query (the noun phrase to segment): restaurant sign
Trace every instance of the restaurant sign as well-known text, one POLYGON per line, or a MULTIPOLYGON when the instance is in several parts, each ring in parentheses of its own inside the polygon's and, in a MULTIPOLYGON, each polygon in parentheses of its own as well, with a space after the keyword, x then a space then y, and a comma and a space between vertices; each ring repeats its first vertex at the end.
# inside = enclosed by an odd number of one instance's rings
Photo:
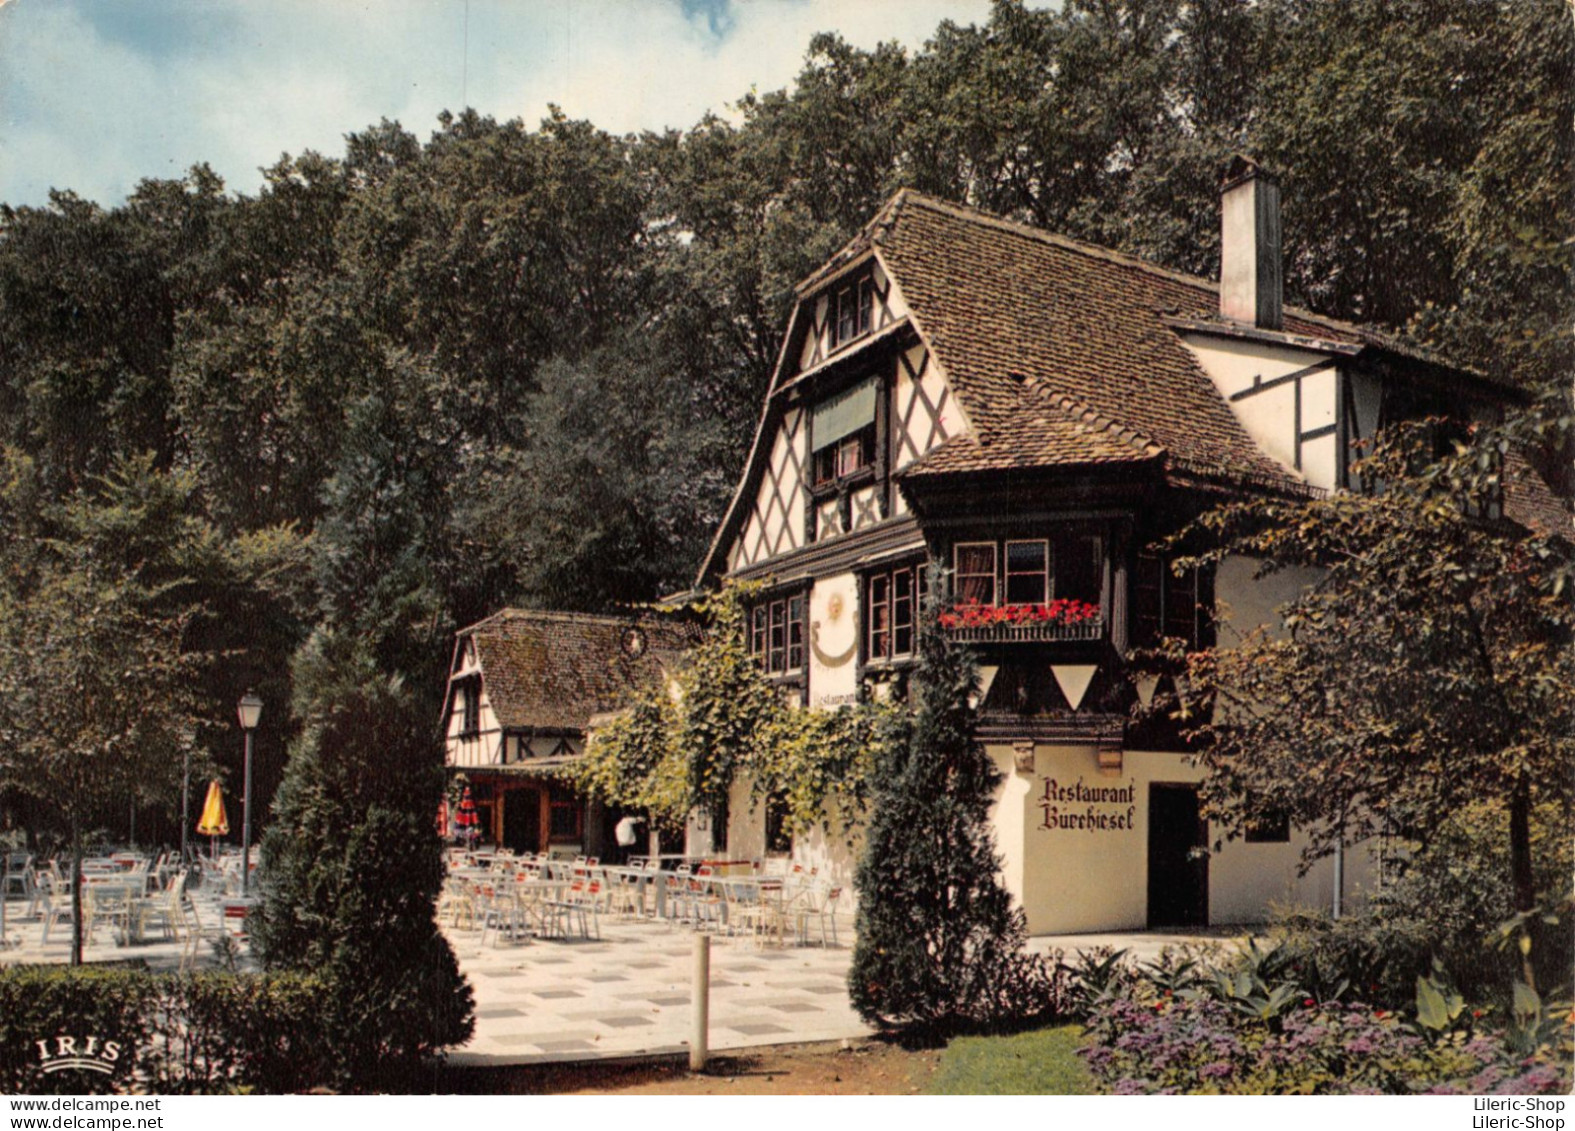
POLYGON ((1093 832, 1133 831, 1135 827, 1136 799, 1135 781, 1130 780, 1123 786, 1088 786, 1080 776, 1075 783, 1067 784, 1045 776, 1043 793, 1037 804, 1044 811, 1040 829, 1093 832))

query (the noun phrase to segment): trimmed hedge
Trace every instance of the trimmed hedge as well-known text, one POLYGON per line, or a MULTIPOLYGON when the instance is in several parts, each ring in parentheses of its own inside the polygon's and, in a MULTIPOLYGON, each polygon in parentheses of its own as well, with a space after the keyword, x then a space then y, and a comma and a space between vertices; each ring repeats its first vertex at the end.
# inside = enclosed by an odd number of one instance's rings
POLYGON ((287 1093, 342 1086, 356 1043, 351 1035, 329 1032, 321 1006, 327 987, 316 975, 203 973, 171 975, 121 968, 23 966, 0 970, 0 1090, 8 1094, 141 1092, 175 1094, 250 1092, 287 1093), (54 1054, 59 1038, 73 1038, 80 1053, 92 1037, 101 1056, 113 1041, 113 1071, 109 1074, 82 1068, 45 1073, 40 1040, 54 1054))

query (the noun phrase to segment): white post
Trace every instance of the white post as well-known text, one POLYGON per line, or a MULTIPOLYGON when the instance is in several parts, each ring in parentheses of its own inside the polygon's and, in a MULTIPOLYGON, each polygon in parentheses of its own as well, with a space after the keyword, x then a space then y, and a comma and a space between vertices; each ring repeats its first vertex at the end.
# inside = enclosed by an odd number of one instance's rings
POLYGON ((693 1029, 690 1051, 690 1070, 697 1072, 704 1071, 708 1061, 709 985, 709 962, 710 936, 698 931, 695 936, 692 996, 693 1006, 693 1029))

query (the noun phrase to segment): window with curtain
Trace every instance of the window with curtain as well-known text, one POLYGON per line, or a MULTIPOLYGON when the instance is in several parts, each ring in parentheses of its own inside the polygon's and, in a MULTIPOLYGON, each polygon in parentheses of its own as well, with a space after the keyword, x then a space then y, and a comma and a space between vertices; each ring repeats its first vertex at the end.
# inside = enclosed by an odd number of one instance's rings
POLYGON ((959 603, 974 602, 984 605, 996 605, 997 563, 997 544, 993 542, 958 543, 954 550, 954 575, 955 597, 959 603))
POLYGON ((847 477, 873 465, 875 458, 875 427, 876 405, 880 384, 879 378, 871 377, 826 399, 813 409, 811 429, 815 450, 813 456, 814 479, 817 486, 847 477))
POLYGON ((904 658, 913 655, 915 643, 915 604, 916 570, 912 565, 870 575, 866 581, 867 639, 867 658, 872 661, 904 658))

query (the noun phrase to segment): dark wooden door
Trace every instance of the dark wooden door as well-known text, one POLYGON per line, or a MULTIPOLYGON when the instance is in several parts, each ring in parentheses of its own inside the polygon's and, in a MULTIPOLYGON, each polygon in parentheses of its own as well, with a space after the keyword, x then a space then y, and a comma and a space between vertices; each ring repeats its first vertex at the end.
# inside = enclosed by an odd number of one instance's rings
POLYGON ((515 789, 507 792, 503 797, 503 845, 517 852, 530 853, 540 851, 542 847, 541 826, 541 793, 535 789, 515 789))
POLYGON ((1148 923, 1149 927, 1206 926, 1208 921, 1208 858, 1192 850, 1204 848, 1207 841, 1207 823, 1201 818, 1198 791, 1194 785, 1150 784, 1149 799, 1148 869, 1148 923))

